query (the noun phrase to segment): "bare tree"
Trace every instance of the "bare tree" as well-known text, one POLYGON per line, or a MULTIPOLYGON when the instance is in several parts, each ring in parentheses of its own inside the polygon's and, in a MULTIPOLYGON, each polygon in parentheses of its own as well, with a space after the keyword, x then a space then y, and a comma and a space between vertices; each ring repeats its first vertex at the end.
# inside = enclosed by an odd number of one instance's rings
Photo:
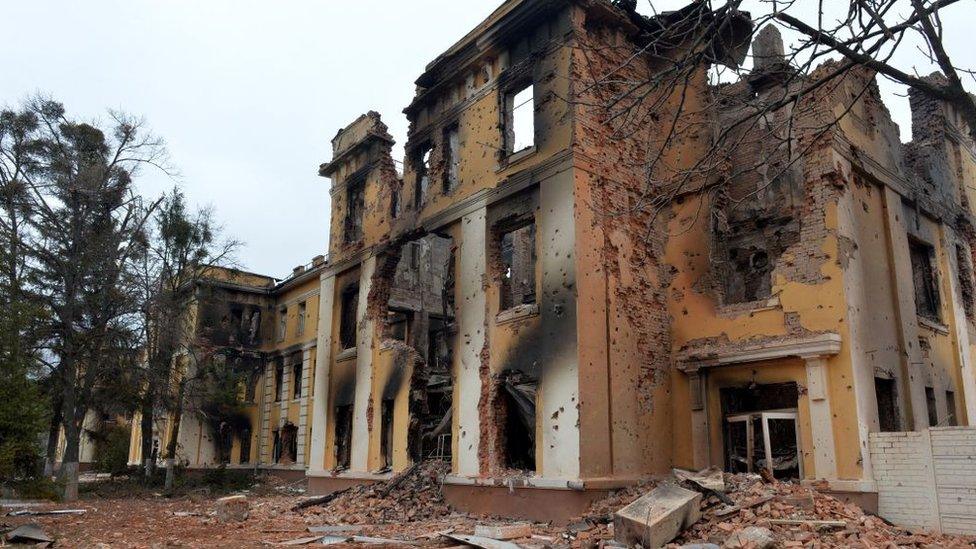
POLYGON ((964 80, 975 76, 972 70, 956 65, 945 45, 943 18, 950 9, 966 9, 958 0, 851 0, 837 3, 820 0, 697 1, 678 11, 661 12, 649 1, 653 16, 637 13, 637 0, 613 0, 633 26, 630 39, 624 43, 582 42, 588 80, 573 101, 602 111, 604 120, 613 128, 611 139, 630 139, 653 126, 661 132, 649 139, 638 169, 647 176, 641 199, 628 211, 658 209, 692 187, 702 191, 719 186, 744 173, 769 168, 768 157, 744 154, 760 143, 768 154, 785 156, 778 166, 764 175, 770 182, 794 168, 805 147, 829 133, 872 88, 875 74, 954 107, 968 127, 970 137, 976 140, 976 99, 964 88, 964 80), (814 113, 814 98, 843 86, 855 88, 841 113, 814 113), (901 66, 897 54, 916 47, 925 60, 938 67, 942 74, 927 76, 915 74, 913 66, 901 66), (704 147, 693 161, 672 159, 678 145, 697 140, 704 147), (783 34, 790 38, 790 48, 784 48, 783 34), (752 63, 745 62, 752 43, 752 63), (742 10, 744 6, 758 9, 753 14, 742 10))

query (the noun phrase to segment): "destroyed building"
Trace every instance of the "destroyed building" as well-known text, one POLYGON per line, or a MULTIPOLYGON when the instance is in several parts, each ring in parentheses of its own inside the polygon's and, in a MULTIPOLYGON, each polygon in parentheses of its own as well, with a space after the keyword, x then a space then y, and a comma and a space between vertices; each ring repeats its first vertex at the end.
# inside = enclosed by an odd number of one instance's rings
MULTIPOLYGON (((234 373, 239 383, 239 406, 232 410, 211 410, 189 387, 179 428, 177 460, 188 468, 206 468, 224 465, 230 468, 253 468, 261 466, 287 477, 302 478, 310 433, 308 420, 311 403, 310 383, 315 366, 319 297, 318 275, 326 265, 325 256, 318 256, 308 265, 296 267, 286 280, 225 268, 210 268, 197 284, 187 321, 188 326, 173 376, 193 376, 203 361, 219 361, 222 370, 234 373)), ((156 413, 153 423, 153 456, 142 456, 142 417, 137 413, 132 422, 129 465, 142 465, 147 458, 161 462, 172 431, 173 413, 161 408, 156 413)))
MULTIPOLYGON (((801 143, 789 153, 748 132, 740 139, 758 170, 730 170, 717 193, 710 182, 690 181, 668 189, 667 173, 657 175, 667 200, 645 205, 648 157, 667 130, 663 117, 647 116, 642 131, 620 136, 606 115, 606 100, 592 82, 620 63, 642 31, 629 12, 606 0, 510 0, 425 68, 406 114, 410 123, 402 175, 391 155, 394 142, 377 112, 367 112, 332 139, 333 157, 318 172, 331 181, 330 260, 301 278, 306 295, 316 295, 317 323, 301 347, 261 347, 284 361, 301 349, 304 365, 296 467, 306 471, 311 492, 322 493, 388 478, 422 459, 449 460, 452 472, 443 480, 446 499, 459 509, 541 519, 571 516, 608 491, 679 467, 751 472, 766 469, 779 478, 826 481, 829 490, 874 508, 878 498, 868 434, 970 424, 976 413, 972 336, 976 327, 973 263, 976 246, 972 208, 976 155, 961 119, 945 104, 912 92, 912 142, 903 145, 870 73, 857 69, 794 105, 795 128, 778 142, 801 143), (844 115, 824 133, 810 130, 838 112, 844 115)), ((716 88, 698 80, 674 92, 701 104, 716 96, 760 101, 787 91, 781 42, 770 29, 759 34, 750 78, 716 88)), ((670 145, 665 152, 678 166, 703 155, 713 131, 735 114, 730 108, 705 111, 699 136, 670 145)), ((261 409, 260 467, 274 468, 266 437, 290 407, 264 401, 261 409)), ((659 69, 650 63, 630 63, 630 79, 646 78, 659 69)), ((270 354, 263 374, 266 400, 274 387, 270 354)), ((654 21, 663 28, 674 22, 666 13, 654 21)))

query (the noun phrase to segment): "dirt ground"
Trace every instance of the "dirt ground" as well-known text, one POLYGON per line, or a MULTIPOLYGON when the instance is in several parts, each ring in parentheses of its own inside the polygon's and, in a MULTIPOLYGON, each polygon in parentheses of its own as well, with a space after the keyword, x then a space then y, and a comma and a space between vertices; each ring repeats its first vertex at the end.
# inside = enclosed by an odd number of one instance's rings
MULTIPOLYGON (((3 517, 0 521, 13 526, 34 522, 56 539, 56 547, 94 548, 99 547, 126 548, 199 547, 262 547, 309 536, 308 527, 325 525, 330 523, 313 512, 292 512, 292 508, 299 500, 294 496, 249 496, 250 517, 242 523, 220 524, 215 515, 216 501, 189 497, 179 499, 149 498, 82 501, 78 504, 45 506, 44 509, 86 509, 85 515, 72 515, 25 517, 3 517)), ((469 534, 478 520, 461 515, 434 520, 363 528, 357 535, 394 538, 413 541, 413 537, 454 528, 461 530, 467 525, 469 534)), ((440 540, 422 540, 424 545, 449 545, 440 540)))

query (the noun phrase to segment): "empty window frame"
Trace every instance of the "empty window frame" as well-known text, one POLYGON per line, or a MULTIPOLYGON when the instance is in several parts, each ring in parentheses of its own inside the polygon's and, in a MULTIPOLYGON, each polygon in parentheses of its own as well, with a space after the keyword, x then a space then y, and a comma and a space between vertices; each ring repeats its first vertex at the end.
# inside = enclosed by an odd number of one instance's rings
POLYGON ((357 344, 357 326, 359 294, 358 286, 352 286, 343 292, 341 301, 340 320, 340 343, 343 349, 348 349, 355 348, 357 344))
POLYGON ((910 239, 909 244, 915 294, 915 299, 918 315, 931 320, 940 321, 940 299, 933 262, 934 250, 932 246, 910 239))
POLYGON ((410 325, 411 313, 402 311, 389 311, 388 314, 389 337, 395 340, 407 342, 410 336, 410 325))
POLYGON ((427 199, 430 186, 431 158, 433 151, 433 146, 429 143, 425 143, 416 150, 414 154, 412 163, 416 173, 414 202, 417 209, 420 209, 427 199))
POLYGON ((344 239, 346 243, 350 243, 355 242, 361 239, 363 235, 363 216, 365 208, 365 188, 364 181, 357 179, 349 183, 346 190, 347 206, 344 222, 344 239))
POLYGON ((928 414, 928 421, 931 428, 939 425, 939 421, 936 398, 934 389, 931 387, 926 387, 925 390, 927 412, 928 414))
POLYGON ((298 305, 297 328, 297 335, 304 335, 307 311, 307 302, 302 302, 298 305))
POLYGON ((501 285, 500 307, 502 311, 521 305, 532 304, 536 302, 536 274, 535 223, 529 223, 518 228, 504 232, 500 235, 501 285))
POLYGON ((284 365, 280 362, 276 365, 275 376, 275 400, 280 401, 284 399, 284 378, 285 372, 284 365))
POLYGON ((303 364, 300 355, 292 365, 293 389, 293 399, 297 399, 301 398, 303 381, 303 364))
POLYGON ((353 405, 345 405, 335 407, 336 424, 335 422, 335 455, 336 469, 348 469, 351 464, 351 453, 353 414, 353 405))
POLYGON ((946 422, 948 426, 957 426, 958 424, 955 396, 954 391, 948 390, 946 392, 946 397, 947 417, 946 422))
POLYGON ((449 193, 456 189, 459 184, 460 156, 460 149, 459 128, 456 124, 445 129, 443 139, 444 163, 445 167, 443 183, 443 189, 444 193, 449 193))
POLYGON ((894 379, 879 378, 877 376, 874 380, 880 431, 885 432, 896 432, 900 431, 900 424, 897 401, 896 383, 894 379))
POLYGON ((393 446, 394 424, 394 411, 395 401, 392 399, 383 399, 381 407, 381 454, 383 461, 383 469, 391 469, 393 465, 393 446))
POLYGON ((257 388, 260 378, 259 372, 253 372, 248 378, 246 382, 245 395, 245 402, 250 403, 254 403, 256 400, 257 388))
POLYGON ((278 341, 282 341, 286 337, 287 323, 287 308, 282 307, 279 311, 278 316, 278 322, 277 337, 278 341))
POLYGON ((505 152, 510 155, 532 148, 535 144, 535 92, 533 83, 528 82, 514 88, 505 95, 505 118, 504 122, 505 134, 505 152))
POLYGON ((402 213, 402 200, 401 195, 402 189, 398 188, 393 188, 391 192, 390 214, 392 218, 399 218, 402 213))
POLYGON ((282 453, 281 435, 280 431, 276 429, 273 433, 272 459, 274 463, 278 463, 281 459, 282 453))
POLYGON ((251 442, 252 434, 250 429, 246 428, 240 432, 240 451, 238 460, 239 464, 245 464, 250 463, 251 455, 251 442))
POLYGON ((504 466, 510 469, 528 471, 536 471, 536 436, 538 385, 536 380, 520 372, 510 372, 503 379, 500 389, 500 405, 497 409, 501 420, 504 466))

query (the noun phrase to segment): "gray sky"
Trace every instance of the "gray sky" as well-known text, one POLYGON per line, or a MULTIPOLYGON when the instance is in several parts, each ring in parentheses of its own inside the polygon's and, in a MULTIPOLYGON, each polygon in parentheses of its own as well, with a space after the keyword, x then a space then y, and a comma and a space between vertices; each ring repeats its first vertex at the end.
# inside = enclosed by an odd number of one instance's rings
MULTIPOLYGON (((167 141, 172 161, 181 173, 179 183, 193 203, 212 206, 226 233, 247 243, 238 256, 243 266, 255 271, 281 277, 326 249, 328 238, 328 181, 317 176, 317 166, 330 158, 330 140, 340 128, 368 109, 380 111, 400 146, 406 135, 406 121, 401 112, 414 96, 414 84, 425 65, 500 5, 501 0, 292 0, 277 2, 247 0, 0 0, 0 12, 4 21, 4 66, 0 80, 0 104, 12 105, 35 92, 45 92, 64 102, 70 113, 84 119, 101 118, 109 107, 145 117, 152 130, 167 141)), ((959 65, 976 66, 971 34, 976 25, 974 1, 964 0, 946 12, 947 42, 959 65)), ((891 95, 898 89, 884 84, 895 119, 908 139, 907 101, 891 95)), ((143 192, 153 196, 172 187, 174 181, 148 171, 139 183, 143 192)), ((925 74, 931 71, 917 52, 906 51, 904 59, 925 74)), ((655 1, 658 9, 675 9, 689 0, 655 1)), ((647 0, 641 0, 641 11, 647 12, 647 0)))

